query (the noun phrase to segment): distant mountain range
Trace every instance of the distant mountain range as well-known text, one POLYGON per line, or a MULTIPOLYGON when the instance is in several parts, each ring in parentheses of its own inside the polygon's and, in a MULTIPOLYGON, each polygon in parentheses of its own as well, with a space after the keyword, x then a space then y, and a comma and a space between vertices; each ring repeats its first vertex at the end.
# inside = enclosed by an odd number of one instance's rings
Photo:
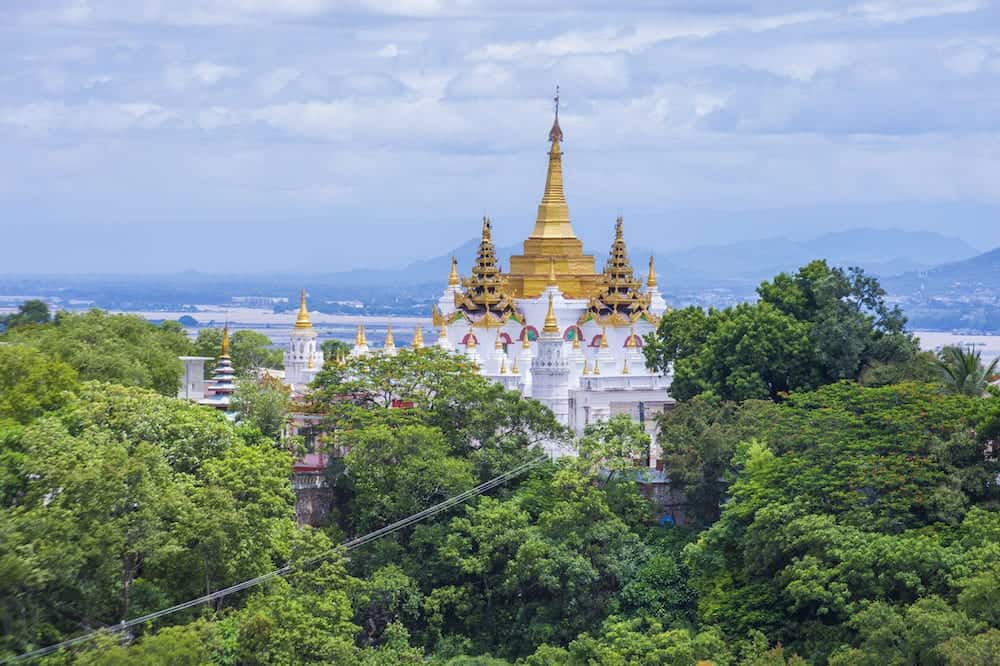
POLYGON ((970 297, 979 292, 987 292, 1000 293, 1000 247, 963 260, 946 262, 929 269, 912 271, 884 280, 885 287, 893 293, 912 295, 922 294, 959 297, 966 296, 970 297))
MULTIPOLYGON (((814 259, 825 258, 833 265, 862 267, 867 271, 882 277, 917 271, 924 271, 946 262, 957 262, 976 256, 977 250, 960 239, 930 232, 861 229, 825 234, 808 241, 793 241, 781 237, 712 246, 701 246, 674 252, 653 251, 661 281, 665 285, 684 288, 725 285, 753 285, 782 271, 792 271, 814 259)), ((366 269, 330 274, 329 278, 344 286, 388 286, 394 284, 442 284, 449 271, 452 255, 458 259, 460 272, 468 274, 480 241, 475 238, 455 248, 451 253, 414 262, 400 269, 366 269)), ((645 274, 650 248, 630 246, 630 255, 637 272, 645 274)), ((503 266, 509 266, 510 255, 520 253, 521 245, 497 247, 498 258, 503 266)), ((606 250, 587 249, 596 257, 598 271, 603 267, 606 250)))

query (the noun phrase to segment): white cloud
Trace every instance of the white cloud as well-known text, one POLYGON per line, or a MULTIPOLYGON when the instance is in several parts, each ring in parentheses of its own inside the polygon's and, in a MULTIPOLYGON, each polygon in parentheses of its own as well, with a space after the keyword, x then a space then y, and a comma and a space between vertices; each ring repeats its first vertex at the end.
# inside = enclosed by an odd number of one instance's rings
POLYGON ((227 79, 238 77, 241 72, 240 68, 207 61, 202 61, 190 66, 174 64, 168 66, 164 72, 164 76, 167 86, 176 91, 183 91, 193 84, 204 86, 212 86, 227 79))
POLYGON ((377 56, 385 58, 394 58, 398 56, 400 52, 398 47, 395 43, 391 43, 386 45, 382 48, 377 51, 377 56))

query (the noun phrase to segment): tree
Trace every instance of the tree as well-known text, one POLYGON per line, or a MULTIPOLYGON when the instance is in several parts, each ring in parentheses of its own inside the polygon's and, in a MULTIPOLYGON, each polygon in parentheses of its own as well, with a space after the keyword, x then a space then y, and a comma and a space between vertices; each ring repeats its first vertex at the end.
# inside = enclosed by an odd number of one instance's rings
POLYGON ((326 339, 320 345, 320 349, 323 353, 325 362, 333 363, 339 358, 348 356, 351 350, 351 346, 342 340, 332 339, 326 339))
POLYGON ((889 308, 884 301, 884 292, 876 280, 857 268, 831 268, 823 261, 813 261, 793 275, 781 274, 758 287, 759 302, 705 312, 693 307, 671 312, 663 317, 655 335, 650 335, 644 350, 649 366, 664 372, 673 368, 672 394, 682 401, 707 391, 727 400, 779 399, 792 390, 807 390, 843 379, 856 379, 872 364, 910 362, 917 350, 916 340, 905 331, 905 320, 898 308, 889 308))
POLYGON ((46 412, 56 410, 71 399, 73 393, 78 387, 77 375, 74 369, 66 364, 48 357, 31 347, 20 345, 0 345, 0 421, 6 418, 25 424, 46 412))
POLYGON ((584 434, 580 441, 579 451, 581 456, 589 462, 595 472, 600 468, 608 472, 607 482, 611 482, 615 475, 624 476, 628 471, 644 464, 644 458, 649 455, 650 438, 641 424, 637 423, 627 414, 622 414, 605 421, 595 422, 586 426, 584 434))
MULTIPOLYGON (((274 347, 273 343, 266 335, 250 329, 240 329, 230 334, 230 354, 234 369, 238 375, 245 375, 251 371, 266 368, 283 369, 283 354, 281 350, 274 347)), ((211 357, 218 357, 221 353, 223 329, 218 328, 202 328, 198 332, 194 345, 196 355, 211 357)), ((211 368, 206 367, 206 372, 210 372, 211 368)))
POLYGON ((19 307, 17 312, 0 319, 0 324, 8 329, 35 324, 44 324, 50 322, 51 316, 47 303, 41 300, 34 299, 23 302, 19 307))
POLYGON ((153 389, 164 395, 175 396, 183 367, 178 356, 191 354, 192 346, 178 322, 169 321, 154 325, 135 315, 111 314, 95 309, 81 314, 60 312, 50 324, 18 327, 7 332, 6 336, 9 341, 31 346, 77 370, 81 380, 95 380, 153 389))
POLYGON ((938 370, 941 383, 945 391, 975 397, 979 397, 984 395, 992 380, 997 374, 997 366, 1000 359, 995 359, 986 366, 982 361, 980 352, 969 348, 965 349, 954 346, 944 348, 940 351, 936 366, 938 370))
POLYGON ((290 393, 287 387, 278 382, 265 379, 242 378, 237 380, 230 407, 236 412, 238 421, 258 428, 264 436, 273 440, 280 439, 289 414, 290 402, 290 393))

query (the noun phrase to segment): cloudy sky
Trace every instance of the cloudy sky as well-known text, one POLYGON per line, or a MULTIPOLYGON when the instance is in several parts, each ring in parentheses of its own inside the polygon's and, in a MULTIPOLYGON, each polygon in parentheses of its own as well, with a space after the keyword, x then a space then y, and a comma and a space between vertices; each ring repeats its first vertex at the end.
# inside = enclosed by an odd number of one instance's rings
POLYGON ((543 182, 554 86, 561 86, 567 197, 578 233, 596 250, 606 248, 615 215, 624 214, 633 242, 658 249, 778 235, 806 238, 828 230, 865 226, 939 230, 984 248, 1000 244, 1000 9, 985 0, 877 0, 857 2, 766 0, 561 0, 4 0, 0 13, 0 219, 23 245, 27 228, 47 255, 4 248, 9 270, 23 270, 19 256, 40 270, 87 269, 86 257, 105 262, 100 248, 120 238, 122 265, 155 269, 204 267, 204 258, 178 256, 178 237, 196 242, 199 227, 255 237, 260 248, 217 260, 220 269, 322 266, 334 270, 440 253, 477 234, 481 215, 491 214, 500 242, 516 242, 530 231, 543 182), (79 243, 96 228, 93 247, 79 243))

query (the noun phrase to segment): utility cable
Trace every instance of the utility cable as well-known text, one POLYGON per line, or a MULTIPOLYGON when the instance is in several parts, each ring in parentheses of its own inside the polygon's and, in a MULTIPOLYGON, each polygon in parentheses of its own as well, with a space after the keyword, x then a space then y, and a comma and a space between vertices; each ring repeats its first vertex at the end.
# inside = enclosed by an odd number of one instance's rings
MULTIPOLYGON (((296 567, 287 565, 273 571, 182 603, 106 627, 86 634, 2 660, 0 664, 15 663, 47 655, 53 652, 91 640, 100 633, 117 633, 138 625, 254 587, 277 577, 292 573, 296 567)), ((304 565, 310 566, 328 558, 338 550, 351 551, 409 526, 436 515, 498 486, 549 459, 548 455, 541 455, 479 485, 405 518, 339 545, 326 553, 307 560, 304 565)))

